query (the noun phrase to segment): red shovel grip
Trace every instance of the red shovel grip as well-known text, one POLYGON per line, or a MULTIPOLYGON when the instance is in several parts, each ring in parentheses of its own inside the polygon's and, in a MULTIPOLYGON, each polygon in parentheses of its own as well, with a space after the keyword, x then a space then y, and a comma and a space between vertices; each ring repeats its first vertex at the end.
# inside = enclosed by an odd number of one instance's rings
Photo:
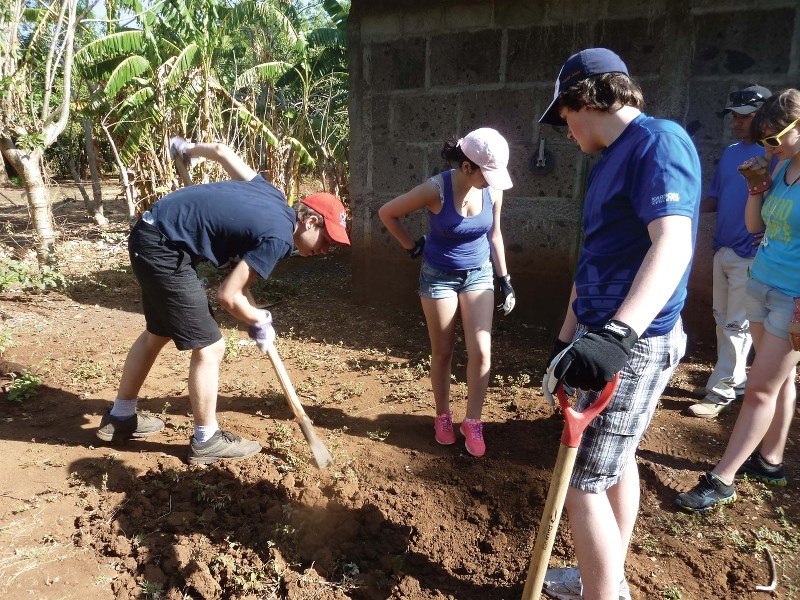
POLYGON ((619 373, 617 373, 612 380, 608 382, 597 399, 591 405, 581 412, 574 410, 568 400, 562 384, 558 386, 556 391, 565 421, 561 439, 561 443, 570 448, 578 448, 584 431, 591 421, 601 412, 605 409, 616 390, 619 380, 619 373))

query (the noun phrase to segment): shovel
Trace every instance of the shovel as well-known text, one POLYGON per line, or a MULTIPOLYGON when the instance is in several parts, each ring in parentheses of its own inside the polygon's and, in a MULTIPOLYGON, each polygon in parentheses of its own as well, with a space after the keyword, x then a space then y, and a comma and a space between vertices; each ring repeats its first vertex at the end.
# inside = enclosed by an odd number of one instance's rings
MULTIPOLYGON (((540 596, 571 476, 583 432, 592 420, 606 408, 618 385, 619 374, 616 374, 613 380, 608 383, 596 401, 582 412, 575 411, 570 405, 562 382, 558 382, 555 389, 565 422, 560 445, 542 517, 536 539, 527 578, 521 600, 537 600, 540 596)), ((547 374, 544 387, 546 396, 550 399, 550 393, 547 388, 547 374)), ((560 356, 551 363, 556 365, 560 356)))

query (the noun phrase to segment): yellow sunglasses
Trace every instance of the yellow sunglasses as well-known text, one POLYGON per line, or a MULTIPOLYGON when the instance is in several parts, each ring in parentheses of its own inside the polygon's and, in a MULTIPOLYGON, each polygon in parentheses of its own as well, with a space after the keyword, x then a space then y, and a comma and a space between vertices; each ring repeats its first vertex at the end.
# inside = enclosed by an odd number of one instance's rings
POLYGON ((800 119, 797 119, 779 133, 762 139, 757 141, 758 145, 763 146, 768 145, 772 147, 777 147, 781 145, 781 138, 792 129, 800 122, 800 119))

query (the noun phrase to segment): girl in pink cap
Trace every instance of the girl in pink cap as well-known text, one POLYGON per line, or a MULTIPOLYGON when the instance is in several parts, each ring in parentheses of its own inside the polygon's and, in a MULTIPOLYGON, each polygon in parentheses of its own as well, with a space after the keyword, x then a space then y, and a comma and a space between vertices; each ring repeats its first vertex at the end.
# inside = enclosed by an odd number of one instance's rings
POLYGON ((468 393, 466 415, 459 428, 469 453, 479 458, 486 450, 481 415, 489 379, 494 291, 494 281, 498 282, 503 297, 497 309, 506 315, 514 308, 515 298, 506 266, 504 247, 500 224, 503 191, 513 186, 507 168, 509 153, 507 141, 494 129, 482 128, 471 132, 463 138, 445 143, 441 152, 442 159, 458 164, 456 168, 442 172, 381 207, 378 215, 387 228, 407 251, 412 259, 422 257, 419 292, 431 342, 431 381, 436 407, 434 426, 436 442, 445 446, 457 442, 450 407, 450 387, 456 316, 460 311, 468 357, 467 372, 468 393), (430 227, 428 234, 414 241, 400 218, 425 208, 430 227))

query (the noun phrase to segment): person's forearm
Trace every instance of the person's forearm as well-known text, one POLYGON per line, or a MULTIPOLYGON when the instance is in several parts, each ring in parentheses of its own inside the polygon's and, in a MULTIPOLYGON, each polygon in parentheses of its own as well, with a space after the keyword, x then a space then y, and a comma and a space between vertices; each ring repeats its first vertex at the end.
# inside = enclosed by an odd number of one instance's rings
POLYGON ((751 233, 757 233, 762 232, 765 228, 765 224, 762 218, 761 214, 764 198, 764 194, 750 194, 748 197, 745 208, 745 223, 747 230, 751 233))
POLYGON ((244 292, 233 296, 230 301, 224 306, 225 310, 238 320, 249 325, 258 323, 262 321, 264 317, 264 311, 255 307, 248 299, 244 292))
POLYGON ((573 284, 568 304, 566 316, 558 335, 558 339, 564 342, 571 342, 577 329, 578 322, 574 311, 573 304, 577 297, 576 286, 573 284))
POLYGON ((390 217, 378 214, 379 216, 389 232, 395 237, 404 249, 409 250, 414 248, 415 244, 403 223, 396 217, 390 217))
POLYGON ((220 164, 229 176, 234 179, 248 181, 253 179, 257 173, 248 166, 231 148, 224 144, 216 142, 210 143, 193 143, 189 142, 186 147, 186 153, 191 157, 200 157, 215 161, 220 164))
POLYGON ((490 240, 490 252, 495 276, 502 277, 508 274, 508 272, 505 258, 504 243, 502 234, 496 234, 490 240))

